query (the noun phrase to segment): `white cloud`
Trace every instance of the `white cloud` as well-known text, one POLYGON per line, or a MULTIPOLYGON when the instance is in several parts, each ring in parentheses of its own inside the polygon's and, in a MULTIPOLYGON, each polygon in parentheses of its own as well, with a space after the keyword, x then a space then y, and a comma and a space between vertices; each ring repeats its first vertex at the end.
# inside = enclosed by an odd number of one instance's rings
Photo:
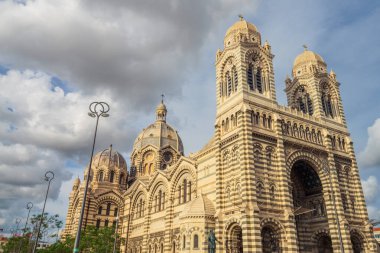
POLYGON ((367 144, 364 150, 359 155, 359 161, 362 166, 367 167, 371 167, 380 166, 380 119, 377 119, 374 123, 373 125, 368 128, 368 139, 367 144))
POLYGON ((378 183, 377 178, 374 176, 370 176, 366 179, 368 180, 362 180, 362 184, 364 193, 367 203, 371 203, 375 200, 378 194, 380 189, 378 183))

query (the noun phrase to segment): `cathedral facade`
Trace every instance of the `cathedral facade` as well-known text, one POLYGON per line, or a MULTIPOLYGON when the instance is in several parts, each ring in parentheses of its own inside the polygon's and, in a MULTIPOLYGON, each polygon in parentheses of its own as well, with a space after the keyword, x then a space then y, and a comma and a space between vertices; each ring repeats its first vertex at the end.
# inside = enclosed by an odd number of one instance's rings
MULTIPOLYGON (((127 253, 192 252, 267 252, 376 252, 376 246, 369 221, 353 145, 346 123, 340 93, 340 85, 333 71, 328 72, 326 64, 321 56, 306 49, 294 61, 291 78, 286 79, 285 84, 288 106, 278 105, 276 97, 271 47, 268 42, 262 43, 261 35, 255 26, 242 18, 227 30, 224 40, 224 49, 216 52, 216 96, 217 105, 214 135, 200 151, 186 156, 180 136, 166 121, 167 109, 162 100, 156 109, 156 120, 139 134, 134 143, 129 171, 125 159, 111 147, 95 155, 92 164, 92 174, 83 225, 106 226, 116 225, 120 234, 120 250, 127 253)), ((88 171, 86 167, 83 183, 78 178, 74 183, 70 198, 65 230, 66 235, 75 235, 88 171)))

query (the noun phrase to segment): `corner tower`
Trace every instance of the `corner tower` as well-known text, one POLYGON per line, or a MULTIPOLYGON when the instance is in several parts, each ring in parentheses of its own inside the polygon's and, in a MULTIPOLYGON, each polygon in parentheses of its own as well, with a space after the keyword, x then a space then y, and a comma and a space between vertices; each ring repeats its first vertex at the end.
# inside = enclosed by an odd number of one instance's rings
POLYGON ((304 52, 297 56, 293 63, 292 76, 293 79, 287 78, 285 82, 286 84, 285 93, 286 91, 289 106, 310 115, 318 117, 322 117, 331 122, 346 124, 344 114, 339 88, 340 84, 336 79, 336 74, 332 71, 328 74, 327 69, 327 65, 321 56, 309 50, 304 45, 305 49, 304 52))
POLYGON ((271 47, 267 41, 262 46, 261 35, 256 26, 246 21, 241 15, 239 20, 227 30, 224 40, 224 50, 217 50, 216 57, 217 113, 219 115, 224 111, 244 101, 267 103, 271 103, 276 101, 273 66, 272 62, 273 56, 271 52, 271 47))

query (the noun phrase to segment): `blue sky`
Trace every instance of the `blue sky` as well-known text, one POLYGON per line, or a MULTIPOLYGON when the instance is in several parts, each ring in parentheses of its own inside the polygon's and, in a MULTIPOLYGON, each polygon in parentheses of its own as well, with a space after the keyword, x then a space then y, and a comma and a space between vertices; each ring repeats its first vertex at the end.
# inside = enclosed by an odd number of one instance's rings
POLYGON ((158 1, 76 0, 36 1, 0 1, 0 23, 8 25, 0 27, 0 169, 0 227, 10 228, 17 217, 25 217, 27 201, 33 201, 40 208, 46 186, 41 179, 47 169, 55 170, 56 176, 46 210, 65 217, 68 197, 74 177, 83 175, 83 169, 89 159, 94 123, 87 115, 88 104, 93 101, 108 101, 111 106, 111 117, 101 121, 97 143, 97 151, 107 147, 112 143, 127 159, 138 132, 154 120, 154 108, 160 100, 160 94, 165 93, 169 112, 168 120, 179 132, 183 140, 186 154, 197 151, 212 137, 215 112, 215 73, 214 64, 216 49, 222 48, 224 33, 237 19, 238 13, 256 25, 261 33, 263 41, 268 40, 272 47, 278 103, 285 104, 284 82, 286 75, 290 75, 293 61, 305 44, 323 57, 329 68, 334 70, 340 83, 346 117, 354 142, 370 216, 380 220, 380 201, 376 195, 380 189, 380 119, 379 87, 380 48, 380 4, 376 1, 256 1, 248 0, 172 1, 165 3, 158 1))

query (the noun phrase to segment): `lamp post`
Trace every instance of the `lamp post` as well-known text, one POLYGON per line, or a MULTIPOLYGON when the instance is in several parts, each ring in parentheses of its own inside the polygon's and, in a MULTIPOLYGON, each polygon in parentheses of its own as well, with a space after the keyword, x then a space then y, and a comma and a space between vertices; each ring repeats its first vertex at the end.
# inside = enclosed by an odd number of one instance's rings
MULTIPOLYGON (((25 235, 27 226, 30 213, 31 210, 33 206, 33 203, 32 202, 28 202, 26 206, 27 211, 28 209, 28 213, 27 217, 23 231, 23 238, 25 235)), ((23 241, 24 240, 20 240, 20 242, 18 252, 20 252, 22 247, 23 241)))
POLYGON ((48 187, 46 192, 45 199, 42 212, 41 215, 40 221, 38 225, 38 228, 36 237, 36 241, 32 252, 35 253, 37 247, 40 231, 43 220, 44 213, 47 199, 49 190, 50 188, 51 181, 54 179, 54 173, 51 171, 47 171, 45 174, 45 178, 44 180, 48 182, 48 187))
POLYGON ((30 213, 31 210, 33 206, 33 203, 32 202, 28 202, 26 208, 28 211, 28 213, 24 228, 23 233, 23 235, 26 231, 27 226, 30 213))
POLYGON ((91 156, 87 176, 84 181, 86 181, 85 186, 83 198, 81 209, 78 226, 76 237, 74 245, 73 253, 79 253, 80 236, 82 225, 85 207, 88 188, 89 182, 91 178, 91 170, 92 162, 94 151, 96 139, 99 120, 100 117, 108 117, 109 115, 108 113, 110 108, 108 104, 104 102, 92 102, 89 107, 90 112, 87 114, 91 117, 96 118, 96 123, 94 136, 93 141, 91 156))
POLYGON ((19 218, 17 218, 15 224, 16 222, 16 228, 15 235, 17 235, 17 231, 19 230, 19 225, 21 221, 21 219, 19 218))

